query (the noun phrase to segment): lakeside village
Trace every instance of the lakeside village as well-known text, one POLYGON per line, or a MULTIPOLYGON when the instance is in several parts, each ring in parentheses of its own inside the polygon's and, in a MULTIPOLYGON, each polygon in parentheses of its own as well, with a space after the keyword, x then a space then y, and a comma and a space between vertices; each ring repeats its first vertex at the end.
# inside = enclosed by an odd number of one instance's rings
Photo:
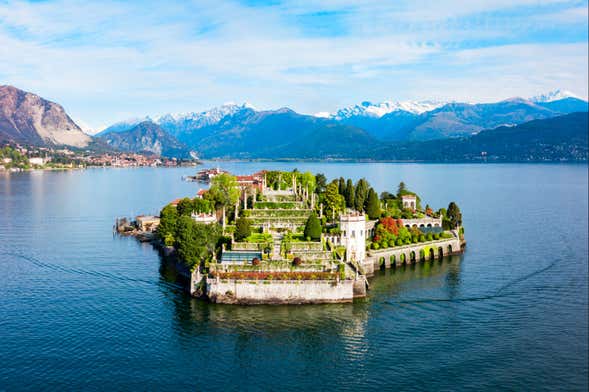
POLYGON ((81 151, 65 148, 55 149, 46 147, 24 146, 16 144, 0 146, 0 172, 17 172, 34 169, 77 169, 89 167, 140 167, 144 166, 157 167, 193 166, 199 163, 198 161, 181 161, 174 158, 170 159, 151 154, 145 154, 121 152, 98 152, 87 150, 81 151))
POLYGON ((356 182, 339 178, 328 183, 324 175, 298 172, 264 171, 245 176, 234 176, 219 169, 200 171, 195 179, 210 181, 210 189, 198 191, 196 197, 175 200, 164 207, 159 216, 139 216, 132 222, 117 219, 116 230, 123 235, 136 235, 141 241, 151 241, 188 281, 187 288, 192 295, 207 297, 211 302, 235 304, 293 304, 350 302, 355 298, 366 296, 369 285, 368 278, 378 269, 437 259, 462 252, 465 244, 461 212, 455 202, 435 211, 401 183, 395 193, 382 192, 380 197, 364 178, 356 182))

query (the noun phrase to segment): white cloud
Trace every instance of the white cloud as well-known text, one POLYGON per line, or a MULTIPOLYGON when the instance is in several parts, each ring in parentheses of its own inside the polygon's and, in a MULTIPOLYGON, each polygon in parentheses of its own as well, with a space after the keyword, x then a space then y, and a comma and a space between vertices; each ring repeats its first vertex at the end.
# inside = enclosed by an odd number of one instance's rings
POLYGON ((322 0, 316 3, 287 2, 271 7, 247 7, 231 1, 199 1, 192 3, 153 3, 149 7, 122 3, 59 0, 39 3, 12 1, 0 4, 0 82, 26 89, 63 104, 70 114, 89 123, 90 128, 127 117, 171 111, 199 110, 228 101, 252 101, 261 108, 288 106, 304 112, 333 111, 338 106, 364 100, 442 98, 480 100, 517 95, 535 95, 543 89, 566 88, 587 97, 587 43, 547 42, 517 43, 518 36, 532 28, 528 19, 545 17, 544 6, 560 7, 551 25, 564 29, 586 15, 586 8, 567 1, 473 1, 391 3, 371 0, 364 2, 322 0), (320 11, 334 11, 343 24, 341 34, 309 34, 297 19, 320 11), (518 7, 538 7, 542 12, 511 16, 494 15, 495 11, 514 10, 518 7))

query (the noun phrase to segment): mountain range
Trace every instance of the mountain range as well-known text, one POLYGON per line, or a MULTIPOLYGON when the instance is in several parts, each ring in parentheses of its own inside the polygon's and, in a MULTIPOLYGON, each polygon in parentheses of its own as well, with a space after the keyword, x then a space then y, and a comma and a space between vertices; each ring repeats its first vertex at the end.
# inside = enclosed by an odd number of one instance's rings
POLYGON ((339 158, 364 158, 389 159, 390 153, 422 143, 426 146, 436 145, 439 140, 447 140, 451 144, 463 140, 480 140, 475 137, 485 131, 502 128, 520 131, 516 126, 535 120, 557 118, 573 112, 587 112, 589 103, 565 91, 560 90, 528 99, 514 98, 492 103, 474 103, 418 101, 372 103, 366 102, 338 110, 334 114, 324 113, 309 115, 297 113, 288 108, 273 110, 258 110, 249 104, 227 104, 207 111, 137 118, 113 124, 91 138, 83 133, 67 115, 61 106, 12 87, 2 86, 0 90, 0 139, 36 144, 86 146, 92 141, 100 145, 123 151, 146 152, 172 157, 187 158, 194 155, 193 150, 205 158, 312 158, 316 159, 339 158))

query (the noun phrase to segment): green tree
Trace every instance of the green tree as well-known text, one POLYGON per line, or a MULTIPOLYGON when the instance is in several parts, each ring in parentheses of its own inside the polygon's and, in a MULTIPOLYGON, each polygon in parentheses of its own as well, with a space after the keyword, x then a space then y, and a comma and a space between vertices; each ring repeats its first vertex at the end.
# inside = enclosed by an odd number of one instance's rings
POLYGON ((407 190, 404 182, 400 182, 398 186, 397 196, 399 197, 404 194, 405 194, 407 190))
POLYGON ((169 244, 170 240, 170 236, 174 237, 176 233, 177 224, 179 216, 177 209, 174 205, 169 204, 162 209, 160 213, 160 223, 157 229, 157 233, 160 239, 165 241, 167 236, 169 244))
POLYGON ((248 218, 241 217, 236 220, 235 239, 237 241, 242 241, 251 235, 251 222, 248 218))
POLYGON ((355 209, 360 212, 364 211, 365 204, 368 193, 369 185, 367 181, 363 178, 357 181, 355 189, 355 209))
POLYGON ((315 192, 316 186, 316 176, 309 172, 305 172, 301 174, 300 174, 298 178, 299 183, 302 185, 303 189, 308 189, 309 194, 315 192))
POLYGON ((315 175, 315 182, 316 186, 315 190, 317 194, 321 194, 324 193, 327 185, 327 179, 325 175, 321 173, 319 173, 315 175))
POLYGON ((322 226, 317 216, 313 211, 310 215, 306 222, 304 230, 304 234, 305 238, 311 238, 311 240, 316 241, 320 240, 322 231, 322 226))
POLYGON ((345 201, 342 195, 338 191, 338 181, 334 181, 327 185, 324 197, 326 214, 333 219, 345 208, 345 201))
POLYGON ((195 211, 198 213, 208 213, 212 212, 213 209, 211 205, 211 201, 204 199, 199 198, 195 198, 194 200, 193 198, 193 211, 195 211))
POLYGON ((344 178, 342 177, 340 177, 338 181, 338 193, 343 196, 345 193, 346 183, 344 178))
POLYGON ((455 202, 450 202, 446 213, 446 217, 449 223, 451 229, 454 229, 462 225, 462 216, 461 212, 459 208, 455 202))
POLYGON ((206 194, 215 204, 215 209, 223 209, 223 224, 225 224, 226 216, 226 209, 236 205, 240 196, 240 190, 237 183, 236 177, 226 173, 224 173, 214 177, 211 181, 211 186, 209 190, 206 194))
POLYGON ((181 216, 190 216, 193 211, 193 207, 194 207, 192 200, 186 197, 186 198, 181 199, 178 203, 177 208, 178 214, 181 216))
POLYGON ((355 208, 355 189, 353 183, 351 179, 348 179, 346 183, 345 191, 344 192, 344 196, 346 203, 346 207, 351 208, 355 208))
POLYGON ((380 217, 381 213, 380 202, 377 193, 371 187, 368 192, 366 203, 366 211, 370 219, 376 219, 380 217))
POLYGON ((211 224, 197 223, 188 216, 181 216, 178 221, 175 246, 180 258, 189 268, 193 269, 202 263, 211 260, 215 254, 217 245, 221 237, 221 231, 218 224, 211 224))

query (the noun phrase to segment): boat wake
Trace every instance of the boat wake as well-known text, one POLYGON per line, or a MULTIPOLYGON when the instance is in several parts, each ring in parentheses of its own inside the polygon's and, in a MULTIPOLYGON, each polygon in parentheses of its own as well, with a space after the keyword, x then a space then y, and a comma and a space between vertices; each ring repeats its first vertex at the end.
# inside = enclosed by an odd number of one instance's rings
POLYGON ((11 252, 2 252, 0 255, 10 256, 24 260, 38 267, 60 272, 96 277, 113 281, 139 283, 164 287, 173 290, 181 290, 183 286, 162 280, 155 281, 144 279, 139 279, 121 275, 117 275, 105 272, 96 271, 76 268, 67 267, 57 264, 45 262, 31 256, 23 254, 11 252))
POLYGON ((390 305, 415 304, 449 302, 454 303, 483 301, 506 297, 516 294, 507 290, 511 288, 551 269, 559 263, 562 260, 560 258, 553 261, 553 262, 546 266, 509 282, 500 287, 492 293, 487 295, 457 298, 432 298, 412 299, 393 301, 386 301, 383 303, 390 305))

